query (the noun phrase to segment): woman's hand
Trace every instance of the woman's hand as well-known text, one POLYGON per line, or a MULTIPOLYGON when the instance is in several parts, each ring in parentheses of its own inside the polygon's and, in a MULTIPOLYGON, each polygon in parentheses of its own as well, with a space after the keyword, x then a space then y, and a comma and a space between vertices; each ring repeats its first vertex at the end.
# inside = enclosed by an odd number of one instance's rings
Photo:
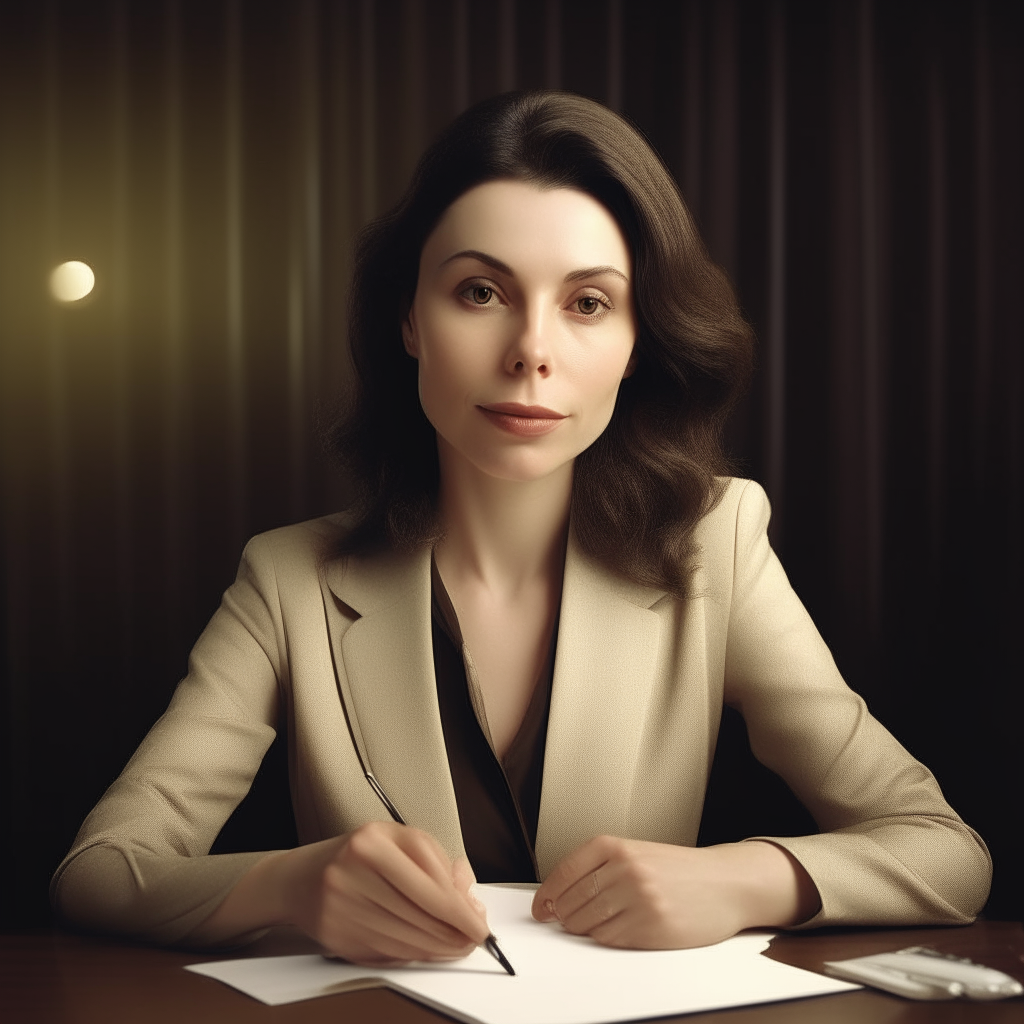
POLYGON ((476 879, 465 857, 453 864, 435 839, 418 829, 389 822, 373 822, 342 836, 266 857, 250 869, 196 934, 204 941, 217 941, 276 924, 292 924, 319 942, 328 953, 364 965, 462 958, 489 935, 484 907, 468 891, 476 879))
POLYGON ((318 856, 294 877, 290 897, 292 922, 321 943, 329 953, 362 964, 464 958, 489 934, 484 909, 468 892, 475 879, 465 858, 452 863, 435 839, 416 828, 390 823, 370 823, 326 844, 316 844, 318 856))
POLYGON ((820 902, 813 882, 797 861, 782 848, 766 842, 743 842, 699 849, 601 836, 579 847, 560 862, 538 890, 533 901, 533 916, 540 921, 559 920, 569 933, 588 936, 605 945, 629 948, 664 949, 708 945, 751 927, 777 927, 795 924, 812 916, 820 902))

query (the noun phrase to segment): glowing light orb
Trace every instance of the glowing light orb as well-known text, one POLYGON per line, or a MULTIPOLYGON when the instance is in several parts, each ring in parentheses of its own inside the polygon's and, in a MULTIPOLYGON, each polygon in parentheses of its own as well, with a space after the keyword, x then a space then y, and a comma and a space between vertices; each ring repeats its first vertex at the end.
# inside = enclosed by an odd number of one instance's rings
POLYGON ((52 272, 49 280, 51 293, 57 301, 68 303, 79 301, 92 291, 95 283, 95 276, 93 270, 86 263, 79 261, 68 261, 58 265, 52 272))

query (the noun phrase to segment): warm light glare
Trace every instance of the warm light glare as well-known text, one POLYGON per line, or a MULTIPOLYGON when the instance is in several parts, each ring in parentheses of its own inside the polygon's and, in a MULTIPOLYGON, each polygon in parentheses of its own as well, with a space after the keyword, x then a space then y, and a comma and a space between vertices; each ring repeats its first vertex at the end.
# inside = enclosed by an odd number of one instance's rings
POLYGON ((95 283, 95 276, 93 271, 86 263, 79 261, 67 261, 57 266, 50 275, 50 289, 53 296, 58 301, 67 303, 79 301, 92 291, 95 283))

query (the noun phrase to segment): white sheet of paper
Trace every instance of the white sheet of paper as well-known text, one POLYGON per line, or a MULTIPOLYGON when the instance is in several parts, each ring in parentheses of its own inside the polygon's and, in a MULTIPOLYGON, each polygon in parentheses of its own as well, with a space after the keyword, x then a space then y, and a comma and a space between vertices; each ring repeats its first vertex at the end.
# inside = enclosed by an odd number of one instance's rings
POLYGON ((760 955, 771 937, 764 933, 745 934, 706 948, 666 951, 613 950, 565 933, 559 926, 538 924, 530 914, 532 891, 480 885, 477 895, 485 902, 492 931, 518 974, 510 978, 487 952, 480 948, 463 961, 446 965, 427 964, 385 969, 363 968, 313 955, 240 959, 191 965, 186 969, 215 978, 271 1006, 334 993, 366 982, 385 985, 470 1024, 600 1024, 856 990, 859 986, 773 961, 760 955))

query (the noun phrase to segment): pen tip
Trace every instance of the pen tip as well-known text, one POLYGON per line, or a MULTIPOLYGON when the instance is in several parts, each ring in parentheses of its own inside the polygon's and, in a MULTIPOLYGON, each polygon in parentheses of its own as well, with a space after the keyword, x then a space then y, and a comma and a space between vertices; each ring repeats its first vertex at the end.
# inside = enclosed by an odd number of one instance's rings
POLYGON ((516 973, 498 945, 497 941, 493 934, 490 934, 485 941, 486 948, 502 967, 510 976, 516 976, 516 973))

